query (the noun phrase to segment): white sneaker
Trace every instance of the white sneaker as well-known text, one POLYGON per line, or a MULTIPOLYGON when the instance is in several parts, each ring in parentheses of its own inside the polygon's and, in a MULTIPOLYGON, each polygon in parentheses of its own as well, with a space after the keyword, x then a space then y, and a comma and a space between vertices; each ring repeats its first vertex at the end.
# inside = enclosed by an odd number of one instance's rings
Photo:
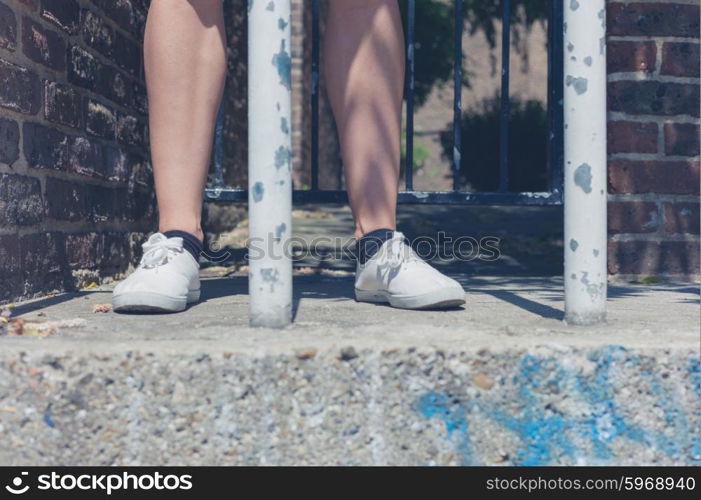
POLYGON ((197 302, 200 296, 199 264, 188 251, 183 248, 183 239, 178 237, 168 238, 160 233, 155 233, 142 245, 144 253, 136 271, 115 287, 112 298, 113 310, 118 312, 131 311, 164 312, 176 312, 184 310, 188 303, 197 302))
POLYGON ((358 262, 355 283, 356 300, 364 302, 387 303, 394 307, 408 309, 423 309, 456 307, 465 303, 465 293, 461 285, 455 280, 444 275, 421 259, 406 242, 403 234, 395 231, 393 237, 382 245, 377 253, 364 264, 358 262))

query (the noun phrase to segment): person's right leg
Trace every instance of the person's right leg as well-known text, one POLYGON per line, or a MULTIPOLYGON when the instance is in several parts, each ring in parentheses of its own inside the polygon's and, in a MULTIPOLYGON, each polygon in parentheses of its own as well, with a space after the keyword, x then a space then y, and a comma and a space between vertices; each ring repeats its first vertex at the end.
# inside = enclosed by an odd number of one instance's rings
POLYGON ((159 232, 151 237, 144 247, 144 256, 137 270, 115 288, 113 304, 115 311, 178 311, 199 298, 199 286, 197 254, 204 236, 201 227, 201 216, 203 197, 211 151, 215 118, 223 92, 226 70, 225 33, 221 0, 152 0, 146 25, 144 56, 148 92, 151 153, 159 214, 159 232))
POLYGON ((151 151, 158 202, 160 231, 181 230, 194 234, 201 240, 203 236, 200 224, 204 190, 210 158, 215 120, 223 91, 226 72, 226 56, 224 22, 221 0, 152 0, 146 25, 144 57, 148 93, 151 151))
POLYGON ((404 40, 398 0, 330 0, 325 39, 325 69, 328 93, 338 129, 347 187, 355 224, 358 259, 354 292, 358 301, 388 303, 395 307, 411 309, 454 307, 463 304, 465 295, 462 286, 425 262, 408 246, 402 233, 396 231, 396 210, 400 157, 401 117, 404 76, 404 40))

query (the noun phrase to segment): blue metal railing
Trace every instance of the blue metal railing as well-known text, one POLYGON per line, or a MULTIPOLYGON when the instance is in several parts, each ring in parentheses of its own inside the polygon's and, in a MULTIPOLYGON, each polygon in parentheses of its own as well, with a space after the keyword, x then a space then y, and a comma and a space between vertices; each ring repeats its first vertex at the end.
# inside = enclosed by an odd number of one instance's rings
MULTIPOLYGON (((464 162, 462 143, 463 35, 464 29, 464 0, 455 0, 453 138, 451 161, 452 175, 452 191, 418 191, 414 189, 413 175, 414 153, 414 112, 416 0, 406 0, 406 85, 405 90, 406 112, 406 146, 404 176, 405 186, 397 198, 400 204, 458 204, 513 205, 558 205, 563 203, 563 111, 562 107, 563 53, 562 33, 563 25, 563 2, 555 0, 550 1, 548 28, 548 79, 547 102, 548 122, 547 145, 548 190, 540 192, 509 192, 509 126, 510 110, 509 73, 511 34, 511 0, 502 0, 502 32, 499 149, 499 181, 497 191, 477 191, 469 192, 461 190, 461 168, 464 162)), ((319 183, 320 16, 319 0, 310 0, 312 12, 311 112, 311 142, 310 189, 293 191, 293 203, 348 203, 347 192, 340 190, 321 190, 319 183)), ((224 187, 222 156, 223 145, 222 134, 223 113, 219 113, 216 129, 213 186, 206 189, 206 200, 217 202, 246 202, 248 197, 247 189, 224 187)))

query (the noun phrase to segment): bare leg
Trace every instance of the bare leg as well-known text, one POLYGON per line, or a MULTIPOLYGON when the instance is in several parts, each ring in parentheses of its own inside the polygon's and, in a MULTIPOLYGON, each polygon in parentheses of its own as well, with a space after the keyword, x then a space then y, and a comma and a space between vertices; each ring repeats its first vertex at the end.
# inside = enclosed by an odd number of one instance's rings
POLYGON ((211 151, 215 118, 223 91, 226 71, 225 35, 221 0, 152 0, 146 26, 144 55, 149 104, 149 117, 151 148, 159 215, 159 231, 178 230, 186 231, 202 239, 201 216, 204 190, 211 151))
POLYGON ((356 238, 380 228, 395 229, 400 157, 401 115, 405 64, 404 55, 404 42, 400 14, 396 0, 330 0, 325 40, 325 71, 329 97, 339 133, 347 187, 354 217, 356 238))

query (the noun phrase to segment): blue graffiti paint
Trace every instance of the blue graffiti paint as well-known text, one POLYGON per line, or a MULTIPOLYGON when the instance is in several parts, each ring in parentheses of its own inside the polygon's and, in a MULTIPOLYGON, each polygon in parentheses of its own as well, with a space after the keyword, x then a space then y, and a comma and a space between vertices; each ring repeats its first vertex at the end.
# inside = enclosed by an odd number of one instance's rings
POLYGON ((588 356, 589 360, 596 364, 593 380, 580 374, 575 375, 576 388, 592 408, 591 416, 584 419, 584 431, 588 436, 594 448, 595 456, 600 459, 610 459, 613 455, 609 445, 617 436, 624 436, 639 442, 645 442, 643 433, 635 427, 628 426, 613 401, 614 391, 610 381, 610 372, 611 366, 622 359, 627 349, 621 346, 610 346, 599 351, 591 351, 588 356))
POLYGON ((545 465, 553 461, 559 455, 571 458, 578 454, 577 448, 567 436, 572 429, 574 423, 561 415, 555 409, 539 403, 539 393, 556 393, 562 390, 561 383, 567 379, 563 369, 551 358, 542 359, 531 355, 526 355, 521 359, 519 369, 511 380, 518 388, 518 405, 522 410, 520 416, 516 417, 494 404, 486 402, 480 403, 481 410, 490 418, 518 436, 523 445, 511 460, 517 465, 530 466, 545 465))
MULTIPOLYGON (((419 399, 417 406, 424 418, 440 418, 445 424, 449 438, 458 442, 458 449, 467 464, 474 462, 471 450, 468 415, 478 413, 517 435, 522 444, 511 459, 514 464, 527 466, 560 463, 562 458, 569 458, 572 462, 584 452, 576 443, 583 442, 588 444, 596 459, 606 461, 615 458, 611 446, 616 439, 626 439, 656 450, 676 460, 682 459, 689 463, 697 463, 701 458, 701 408, 688 416, 675 397, 678 389, 665 382, 663 374, 658 372, 649 358, 631 353, 623 346, 611 345, 588 353, 588 359, 596 365, 590 374, 583 374, 579 369, 563 366, 557 358, 526 355, 521 358, 517 369, 511 380, 516 389, 517 397, 508 403, 508 407, 483 397, 461 402, 438 392, 429 392, 419 399), (662 411, 666 429, 662 432, 643 428, 633 422, 630 413, 616 404, 615 370, 632 367, 642 377, 641 384, 655 401, 651 405, 662 411), (589 407, 588 415, 579 418, 562 415, 557 408, 543 402, 549 394, 555 394, 565 392, 571 397, 583 399, 589 407)), ((689 361, 687 369, 692 389, 697 397, 701 400, 701 364, 696 357, 689 361)))
POLYGON ((421 397, 417 403, 418 411, 426 418, 438 418, 443 421, 449 436, 457 434, 457 450, 461 457, 462 465, 469 465, 472 463, 469 439, 469 427, 467 418, 465 414, 465 408, 456 400, 440 393, 430 392, 421 397))
POLYGON ((55 428, 55 423, 52 417, 50 408, 47 408, 43 416, 43 420, 46 425, 51 428, 55 428))

